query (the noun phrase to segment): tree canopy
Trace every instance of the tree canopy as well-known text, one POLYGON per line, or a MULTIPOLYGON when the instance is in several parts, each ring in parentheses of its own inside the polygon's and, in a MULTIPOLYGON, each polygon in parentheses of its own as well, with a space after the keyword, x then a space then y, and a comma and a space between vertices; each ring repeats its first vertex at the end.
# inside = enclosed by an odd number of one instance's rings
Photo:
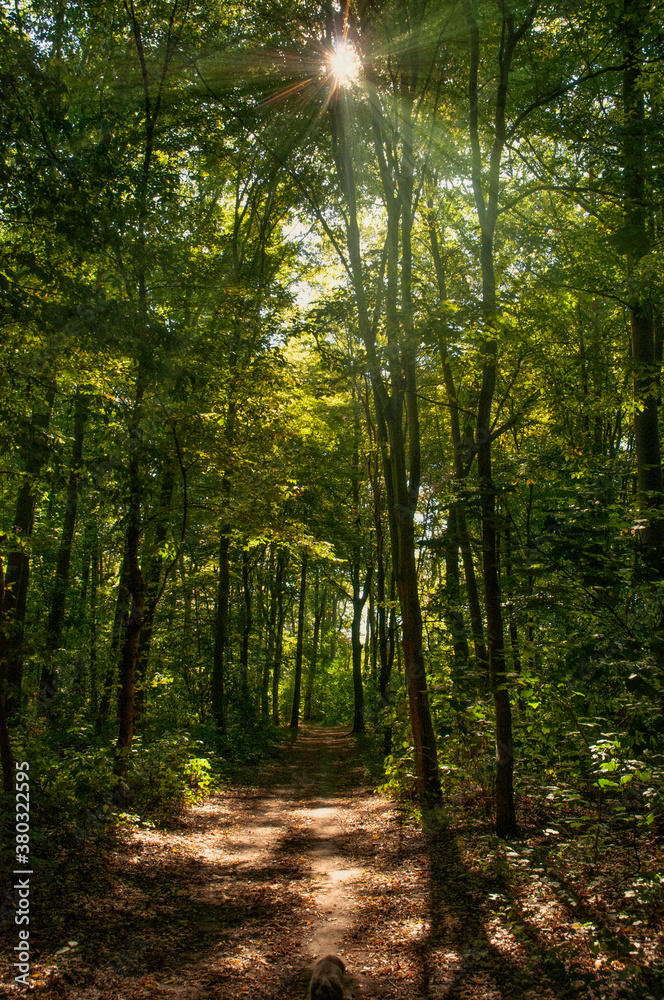
POLYGON ((25 746, 69 743, 74 730, 106 761, 105 788, 122 809, 139 787, 132 755, 166 732, 192 731, 220 752, 303 717, 379 733, 387 783, 415 802, 426 827, 446 827, 446 800, 468 781, 488 791, 497 836, 514 839, 524 822, 522 803, 542 785, 606 805, 648 837, 664 830, 662 738, 664 685, 664 491, 661 455, 664 7, 642 0, 582 4, 486 0, 332 3, 98 2, 0 6, 0 368, 4 385, 0 407, 0 732, 5 793, 25 746))

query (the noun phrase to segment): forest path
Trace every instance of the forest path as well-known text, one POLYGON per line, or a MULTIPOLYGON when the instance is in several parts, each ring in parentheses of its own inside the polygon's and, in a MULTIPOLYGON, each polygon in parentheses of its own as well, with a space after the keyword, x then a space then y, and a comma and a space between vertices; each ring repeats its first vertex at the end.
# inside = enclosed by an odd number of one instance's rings
POLYGON ((138 1000, 150 997, 170 997, 174 1000, 232 999, 245 995, 272 1000, 301 1000, 306 996, 311 967, 317 958, 334 951, 347 964, 347 997, 420 997, 414 957, 392 955, 386 925, 392 911, 405 910, 399 891, 407 891, 390 861, 399 851, 402 833, 390 803, 368 787, 361 755, 347 729, 304 726, 295 734, 286 733, 274 759, 256 773, 255 787, 230 787, 189 812, 167 830, 144 828, 126 830, 116 848, 102 859, 91 848, 78 855, 71 880, 71 899, 64 891, 57 928, 50 927, 48 947, 33 955, 38 994, 75 1000, 138 1000), (78 942, 67 951, 67 941, 78 942))
MULTIPOLYGON (((523 918, 523 929, 515 935, 512 910, 497 911, 496 899, 509 898, 517 869, 525 860, 514 849, 515 869, 511 875, 506 858, 487 866, 478 844, 448 836, 428 840, 416 825, 401 822, 393 804, 368 787, 362 756, 355 739, 341 729, 306 726, 295 735, 286 732, 272 762, 258 770, 251 787, 230 787, 189 812, 166 830, 131 827, 105 848, 88 839, 51 857, 58 897, 35 894, 34 920, 31 912, 31 966, 35 996, 72 1000, 236 1000, 246 995, 261 1000, 304 1000, 312 964, 321 954, 338 953, 347 966, 347 1000, 606 1000, 626 994, 589 987, 560 961, 553 933, 560 924, 568 935, 578 911, 566 912, 535 871, 523 884, 524 904, 536 904, 540 919, 523 918)), ((0 997, 18 997, 24 993, 12 985, 0 990, 0 997)))

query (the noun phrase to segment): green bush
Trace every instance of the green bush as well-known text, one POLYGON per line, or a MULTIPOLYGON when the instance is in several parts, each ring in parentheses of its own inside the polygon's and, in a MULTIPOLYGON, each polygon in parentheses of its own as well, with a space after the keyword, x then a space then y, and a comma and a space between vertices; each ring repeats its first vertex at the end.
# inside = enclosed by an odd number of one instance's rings
POLYGON ((131 809, 143 819, 162 822, 181 814, 185 808, 202 800, 219 786, 218 767, 214 767, 209 756, 200 756, 203 743, 192 740, 188 733, 180 734, 166 734, 148 744, 135 738, 128 775, 131 809))

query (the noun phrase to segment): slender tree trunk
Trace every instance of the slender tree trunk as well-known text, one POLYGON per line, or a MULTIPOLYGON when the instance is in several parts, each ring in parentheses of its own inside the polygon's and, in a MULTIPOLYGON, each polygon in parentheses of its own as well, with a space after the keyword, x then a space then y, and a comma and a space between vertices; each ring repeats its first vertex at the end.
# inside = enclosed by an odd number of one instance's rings
POLYGON ((129 617, 130 605, 129 576, 126 534, 125 536, 124 551, 119 573, 118 590, 108 659, 98 716, 98 723, 102 724, 108 719, 111 703, 115 701, 116 689, 116 680, 119 651, 122 647, 126 625, 129 617))
POLYGON ((362 656, 361 625, 363 612, 369 593, 371 578, 371 569, 369 570, 363 592, 360 588, 361 551, 362 547, 360 532, 360 482, 361 468, 359 455, 361 430, 359 409, 356 408, 354 420, 353 451, 351 473, 351 490, 355 530, 353 541, 353 554, 351 562, 352 602, 353 614, 351 626, 351 640, 354 701, 354 713, 352 733, 358 734, 365 732, 364 704, 365 700, 362 673, 362 656))
POLYGON ((243 714, 248 718, 251 712, 248 675, 249 669, 249 647, 251 632, 253 626, 251 584, 249 560, 249 555, 245 547, 242 551, 242 594, 243 598, 242 611, 242 633, 240 655, 240 663, 241 699, 243 714))
POLYGON ((81 570, 80 579, 80 588, 78 593, 74 618, 74 627, 81 628, 85 620, 88 596, 88 589, 90 582, 90 577, 92 557, 92 552, 97 536, 97 530, 95 522, 89 522, 86 526, 83 533, 81 570))
POLYGON ((435 735, 432 723, 425 672, 413 522, 419 494, 421 467, 421 456, 416 363, 417 341, 414 329, 412 287, 413 168, 412 115, 417 69, 415 64, 403 72, 399 89, 401 137, 398 182, 386 160, 386 144, 393 139, 377 102, 372 102, 372 131, 387 213, 385 319, 387 364, 389 371, 389 389, 384 380, 384 367, 379 356, 375 327, 369 315, 358 220, 356 183, 350 143, 346 136, 344 95, 331 105, 332 137, 338 173, 345 199, 347 214, 347 245, 360 333, 365 348, 372 389, 388 499, 387 508, 396 544, 393 556, 402 620, 402 642, 414 744, 418 795, 429 807, 441 802, 435 735))
POLYGON ((270 673, 273 665, 274 657, 277 610, 277 601, 275 571, 275 553, 276 547, 273 542, 270 547, 268 574, 269 604, 266 615, 266 648, 261 687, 261 716, 266 722, 269 718, 269 689, 270 673))
POLYGON ((200 640, 198 632, 197 600, 187 573, 184 553, 181 549, 178 561, 183 605, 182 636, 180 647, 180 660, 182 664, 184 681, 189 696, 194 703, 198 703, 198 693, 195 681, 196 671, 191 669, 191 655, 192 645, 196 644, 196 663, 200 662, 200 640), (192 605, 196 608, 195 636, 191 637, 192 625, 192 605))
POLYGON ((88 667, 90 679, 90 701, 91 715, 93 719, 97 717, 99 697, 98 690, 97 665, 97 603, 98 585, 100 581, 101 570, 99 544, 99 539, 95 537, 93 545, 91 564, 90 609, 89 626, 89 648, 88 667))
POLYGON ((118 708, 119 720, 119 732, 116 748, 116 772, 120 780, 121 795, 124 803, 124 787, 134 730, 134 715, 135 679, 140 635, 145 609, 144 583, 139 560, 141 529, 141 515, 140 451, 142 407, 144 390, 140 371, 137 378, 135 402, 129 434, 129 506, 125 548, 128 588, 131 604, 121 647, 118 708))
POLYGON ((380 707, 378 689, 378 657, 376 625, 375 600, 373 584, 369 590, 366 628, 365 635, 365 649, 364 674, 370 678, 372 697, 372 725, 376 724, 380 707))
POLYGON ((507 597, 506 610, 508 619, 513 671, 517 674, 521 673, 521 659, 518 632, 512 594, 513 586, 512 542, 510 516, 507 512, 505 523, 505 563, 506 583, 505 588, 507 597))
POLYGON ((312 646, 312 653, 307 678, 307 683, 305 693, 303 718, 306 723, 312 719, 312 711, 314 684, 317 666, 320 631, 325 612, 327 593, 327 588, 323 588, 322 597, 319 603, 320 573, 317 569, 315 582, 314 597, 314 624, 312 646))
POLYGON ((440 799, 440 788, 438 776, 436 744, 430 710, 425 670, 422 621, 414 549, 414 529, 412 517, 402 516, 398 528, 399 551, 400 555, 397 574, 397 584, 402 620, 402 647, 404 659, 404 669, 409 700, 410 718, 415 748, 415 764, 418 777, 418 793, 433 805, 440 799))
POLYGON ((496 832, 499 837, 517 836, 518 831, 513 800, 513 774, 514 760, 511 709, 505 666, 503 622, 498 570, 496 532, 495 489, 492 477, 489 422, 491 401, 495 382, 495 341, 489 348, 490 360, 485 363, 484 379, 486 415, 478 414, 478 471, 481 494, 480 500, 482 524, 482 551, 489 658, 496 724, 496 832))
POLYGON ((337 643, 338 606, 338 597, 336 593, 333 592, 331 602, 330 629, 329 658, 332 663, 336 657, 337 643))
POLYGON ((46 439, 54 397, 54 390, 49 390, 44 408, 33 412, 31 421, 33 436, 26 448, 24 460, 26 476, 19 491, 14 522, 14 533, 22 544, 8 554, 5 576, 5 620, 7 632, 6 643, 6 711, 9 718, 20 711, 22 693, 24 645, 24 625, 29 581, 30 561, 29 548, 25 544, 31 537, 34 524, 35 501, 34 486, 46 457, 46 439))
POLYGON ((534 12, 528 15, 520 31, 515 29, 513 12, 502 7, 503 31, 498 62, 499 69, 492 146, 488 176, 488 198, 485 195, 478 121, 478 78, 480 47, 479 28, 469 1, 465 6, 470 37, 469 126, 472 156, 472 180, 480 230, 480 247, 482 282, 482 307, 487 335, 481 345, 482 377, 477 413, 476 438, 482 531, 482 560, 490 674, 496 725, 496 832, 499 837, 512 837, 518 834, 513 791, 514 756, 511 709, 505 666, 503 621, 499 581, 496 525, 495 486, 492 476, 491 414, 498 370, 498 347, 495 329, 497 310, 494 258, 494 237, 499 212, 500 164, 506 138, 505 116, 511 63, 515 48, 534 12))
MULTIPOLYGON (((662 466, 659 432, 659 384, 661 372, 661 353, 656 346, 656 312, 649 290, 642 285, 634 292, 630 307, 632 364, 633 368, 634 422, 634 440, 637 464, 637 478, 640 507, 646 523, 642 535, 644 561, 656 571, 660 577, 664 576, 664 504, 662 466)), ((645 106, 642 78, 643 65, 643 29, 651 6, 643 0, 624 0, 622 35, 624 46, 625 68, 623 74, 624 139, 622 149, 625 228, 627 253, 630 270, 635 270, 651 248, 649 233, 646 185, 645 106)))
POLYGON ((147 699, 146 690, 148 666, 156 612, 162 589, 163 547, 167 539, 175 477, 172 467, 168 466, 164 470, 155 519, 154 534, 150 548, 150 553, 144 574, 146 580, 145 595, 145 608, 138 645, 138 655, 136 667, 135 718, 136 726, 144 713, 147 699))
POLYGON ((284 597, 285 575, 289 557, 288 549, 283 548, 278 552, 276 576, 277 611, 272 691, 272 720, 274 725, 278 726, 280 722, 279 711, 279 687, 283 654, 283 634, 285 623, 286 611, 284 607, 284 597))
POLYGON ((60 645, 65 613, 65 607, 71 558, 71 551, 75 528, 81 480, 81 467, 85 426, 89 412, 89 397, 78 390, 75 397, 74 424, 74 437, 65 511, 48 622, 46 648, 46 660, 42 668, 40 684, 40 699, 45 703, 52 702, 58 692, 58 675, 54 660, 54 656, 60 645))
POLYGON ((353 615, 351 627, 352 668, 354 697, 354 712, 352 733, 359 734, 365 732, 364 707, 364 691, 362 673, 362 657, 361 624, 364 600, 353 598, 353 615))
POLYGON ((186 7, 178 30, 175 26, 176 7, 173 11, 166 41, 166 52, 159 77, 160 81, 155 95, 150 93, 150 74, 146 60, 141 27, 135 7, 131 4, 125 8, 131 21, 137 57, 143 84, 144 145, 142 165, 137 179, 135 203, 137 226, 135 246, 137 303, 137 348, 138 360, 135 397, 129 432, 129 506, 125 553, 131 606, 124 634, 120 661, 119 732, 116 750, 117 791, 121 805, 126 803, 126 778, 134 727, 134 698, 140 636, 145 613, 145 586, 139 558, 140 554, 142 492, 140 479, 143 403, 148 371, 147 364, 152 337, 150 328, 148 282, 149 255, 147 230, 148 216, 148 188, 164 85, 173 51, 173 43, 184 27, 186 7))
MULTIPOLYGON (((389 685, 394 663, 395 654, 399 648, 397 630, 396 599, 396 580, 394 572, 390 572, 390 602, 389 615, 387 621, 387 658, 385 666, 385 672, 381 669, 380 683, 381 687, 381 702, 384 690, 388 698, 383 704, 384 709, 389 708, 390 701, 389 694, 389 685)), ((393 741, 393 732, 391 723, 386 720, 383 730, 383 753, 385 757, 392 753, 393 741)))
POLYGON ((481 601, 475 568, 475 564, 469 536, 465 513, 460 505, 457 509, 457 528, 469 608, 470 625, 473 638, 473 645, 480 683, 485 683, 489 673, 489 658, 486 647, 481 601))
POLYGON ((459 547, 457 524, 457 503, 452 503, 449 508, 447 528, 445 534, 445 581, 448 625, 452 637, 455 665, 453 675, 457 680, 465 676, 469 655, 468 642, 462 613, 459 606, 460 602, 460 580, 458 555, 459 547))
POLYGON ((299 601, 295 668, 294 689, 290 728, 297 730, 299 724, 300 696, 302 670, 303 648, 306 602, 306 591, 308 556, 308 551, 305 547, 302 554, 302 560, 299 601))
MULTIPOLYGON (((471 545, 463 505, 459 500, 450 507, 450 517, 462 556, 476 663, 481 684, 488 675, 488 657, 486 649, 480 600, 471 545)), ((462 434, 459 413, 459 402, 448 352, 449 329, 447 323, 442 319, 438 333, 438 344, 449 407, 451 436, 453 448, 453 464, 455 481, 459 487, 469 471, 472 458, 472 443, 467 445, 462 434)), ((447 290, 446 277, 432 205, 430 202, 428 218, 428 227, 440 301, 447 303, 447 290)), ((446 545, 446 560, 448 549, 446 545)))
POLYGON ((222 734, 225 732, 225 679, 228 643, 230 576, 229 550, 230 546, 230 525, 226 524, 221 528, 219 550, 219 566, 214 639, 212 680, 212 710, 218 732, 222 734))
MULTIPOLYGON (((227 662, 229 658, 230 578, 230 564, 229 560, 231 524, 225 516, 220 529, 219 558, 219 573, 215 622, 211 697, 212 705, 212 712, 218 732, 224 734, 226 727, 225 716, 226 712, 225 697, 225 689, 227 662)), ((235 438, 236 406, 235 400, 231 398, 228 405, 224 429, 224 436, 228 449, 232 447, 235 438)), ((222 494, 222 507, 227 513, 231 494, 231 476, 226 472, 222 478, 221 490, 222 494)))
POLYGON ((352 600, 353 614, 351 626, 351 640, 354 701, 354 715, 352 733, 358 734, 365 732, 364 703, 364 691, 362 673, 362 653, 361 628, 363 611, 370 591, 372 571, 372 567, 369 568, 363 589, 360 588, 360 568, 359 563, 354 563, 351 568, 352 572, 353 596, 352 600))

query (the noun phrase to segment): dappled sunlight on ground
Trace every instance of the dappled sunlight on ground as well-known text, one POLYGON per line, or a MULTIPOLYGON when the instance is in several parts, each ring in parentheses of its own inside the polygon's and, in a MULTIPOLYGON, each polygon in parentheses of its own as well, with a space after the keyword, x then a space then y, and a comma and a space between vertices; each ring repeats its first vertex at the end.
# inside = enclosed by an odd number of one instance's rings
MULTIPOLYGON (((367 787, 365 769, 355 741, 339 729, 308 727, 282 743, 278 760, 263 769, 256 787, 230 788, 189 812, 168 830, 138 828, 124 831, 112 849, 88 845, 75 856, 62 855, 62 890, 56 912, 35 909, 34 995, 82 1000, 137 1000, 160 996, 188 1000, 250 996, 272 1000, 300 1000, 305 996, 312 963, 323 954, 337 953, 347 965, 347 998, 393 998, 397 1000, 604 1000, 633 997, 639 941, 627 938, 620 927, 609 934, 601 899, 567 883, 562 863, 549 855, 551 840, 536 834, 510 846, 496 841, 478 818, 451 814, 451 830, 429 839, 390 801, 367 787), (602 951, 592 944, 604 933, 602 951)), ((632 934, 642 929, 643 951, 653 955, 658 947, 657 930, 635 927, 632 934)), ((20 994, 10 985, 6 997, 20 994)))

